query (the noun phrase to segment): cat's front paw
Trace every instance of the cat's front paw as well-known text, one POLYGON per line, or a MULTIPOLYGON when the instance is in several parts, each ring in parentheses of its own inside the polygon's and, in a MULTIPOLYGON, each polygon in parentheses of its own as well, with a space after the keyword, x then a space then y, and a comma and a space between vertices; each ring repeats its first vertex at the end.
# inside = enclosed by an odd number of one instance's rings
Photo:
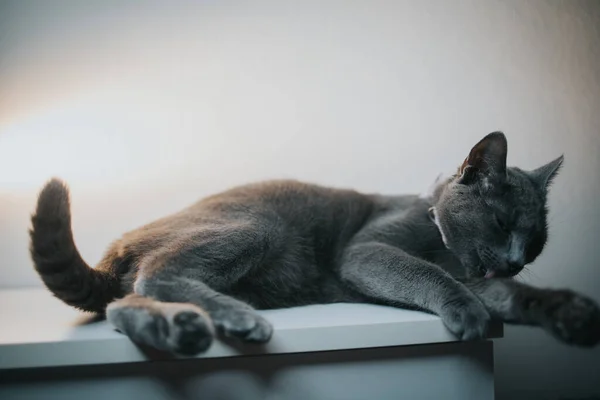
POLYGON ((591 299, 568 290, 553 290, 548 293, 539 305, 542 311, 542 325, 560 340, 568 344, 586 347, 590 347, 594 346, 600 342, 600 310, 597 304, 591 299))
POLYGON ((443 307, 440 316, 447 328, 463 341, 481 339, 486 337, 491 318, 484 306, 478 299, 469 296, 455 299, 446 303, 443 307))

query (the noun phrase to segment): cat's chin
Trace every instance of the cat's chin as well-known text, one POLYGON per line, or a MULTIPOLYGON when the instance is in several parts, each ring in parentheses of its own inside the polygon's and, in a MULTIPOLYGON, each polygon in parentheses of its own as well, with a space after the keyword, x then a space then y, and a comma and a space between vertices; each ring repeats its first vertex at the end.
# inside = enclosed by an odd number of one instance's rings
POLYGON ((485 268, 483 264, 479 263, 473 268, 467 270, 469 271, 468 276, 471 278, 479 278, 490 279, 494 278, 498 275, 497 271, 485 268))
POLYGON ((484 278, 485 274, 480 270, 478 266, 475 266, 475 267, 468 268, 470 267, 465 268, 464 275, 461 277, 464 279, 480 279, 484 278))

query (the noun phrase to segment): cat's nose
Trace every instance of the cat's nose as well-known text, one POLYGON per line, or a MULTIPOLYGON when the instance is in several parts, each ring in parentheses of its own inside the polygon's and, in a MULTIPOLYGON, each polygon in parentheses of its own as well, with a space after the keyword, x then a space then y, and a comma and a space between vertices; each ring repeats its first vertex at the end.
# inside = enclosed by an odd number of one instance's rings
POLYGON ((510 274, 515 275, 521 271, 524 267, 523 263, 510 261, 506 264, 508 264, 508 270, 510 274))

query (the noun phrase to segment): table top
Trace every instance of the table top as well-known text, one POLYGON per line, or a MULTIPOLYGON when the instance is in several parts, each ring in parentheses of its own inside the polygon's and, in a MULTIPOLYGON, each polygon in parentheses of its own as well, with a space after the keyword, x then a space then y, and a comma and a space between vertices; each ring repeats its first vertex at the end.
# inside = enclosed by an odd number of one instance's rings
MULTIPOLYGON (((0 320, 4 322, 0 334, 0 369, 6 369, 118 363, 147 361, 168 355, 150 354, 134 344, 105 321, 94 321, 93 315, 80 312, 64 304, 53 296, 44 288, 0 290, 0 320)), ((272 340, 266 345, 237 344, 229 342, 215 341, 209 350, 198 357, 202 358, 323 351, 393 346, 418 345, 457 341, 437 316, 421 312, 367 304, 341 304, 315 305, 284 309, 258 311, 273 324, 275 330, 272 340)), ((490 328, 489 339, 503 336, 503 324, 497 323, 490 328)))

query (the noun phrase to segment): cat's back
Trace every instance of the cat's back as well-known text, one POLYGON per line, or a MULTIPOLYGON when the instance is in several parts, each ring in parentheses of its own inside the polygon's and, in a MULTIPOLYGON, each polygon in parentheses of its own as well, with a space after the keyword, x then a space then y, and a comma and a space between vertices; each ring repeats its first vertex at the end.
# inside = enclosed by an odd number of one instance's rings
POLYGON ((336 188, 294 180, 270 180, 236 187, 203 199, 188 209, 183 211, 185 215, 212 216, 218 215, 227 218, 266 218, 275 219, 299 228, 313 229, 317 227, 327 229, 343 229, 346 225, 358 226, 368 219, 377 207, 377 203, 373 196, 350 189, 336 188))
POLYGON ((215 209, 239 206, 262 206, 278 210, 308 208, 314 211, 336 207, 350 206, 361 207, 373 206, 373 200, 372 196, 350 189, 330 187, 296 180, 269 180, 235 187, 214 195, 206 197, 191 207, 190 211, 196 210, 215 209))
POLYGON ((317 227, 327 230, 356 229, 372 216, 378 206, 376 197, 353 190, 329 187, 295 180, 269 180, 234 187, 201 199, 185 209, 147 224, 124 235, 124 239, 129 240, 160 236, 170 233, 197 229, 203 225, 218 224, 261 219, 276 220, 300 230, 313 230, 317 227))

